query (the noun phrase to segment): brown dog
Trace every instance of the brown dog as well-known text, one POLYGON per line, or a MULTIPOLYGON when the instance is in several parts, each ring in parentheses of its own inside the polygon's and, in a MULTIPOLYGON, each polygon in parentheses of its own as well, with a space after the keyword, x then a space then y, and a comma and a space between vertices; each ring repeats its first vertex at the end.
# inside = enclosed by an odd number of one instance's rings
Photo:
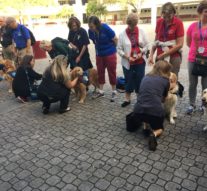
POLYGON ((168 92, 168 96, 166 98, 164 103, 164 107, 167 117, 168 117, 171 124, 175 124, 175 122, 174 118, 178 117, 177 116, 176 109, 177 99, 178 101, 177 95, 176 95, 178 91, 177 78, 176 74, 172 73, 171 72, 170 79, 170 88, 168 92))
POLYGON ((12 92, 12 85, 13 79, 9 73, 12 72, 16 71, 16 69, 12 61, 10 60, 8 60, 0 59, 0 64, 3 64, 4 65, 4 69, 0 71, 0 75, 7 81, 8 81, 9 85, 9 92, 12 92))
MULTIPOLYGON (((97 88, 99 88, 98 78, 98 74, 96 69, 92 68, 88 70, 88 80, 89 80, 87 85, 84 84, 81 79, 79 81, 75 87, 74 88, 77 98, 78 96, 79 103, 84 103, 86 98, 86 94, 88 86, 93 85, 95 89, 94 90, 95 92, 97 88)), ((82 68, 78 67, 75 67, 71 72, 71 80, 74 80, 76 77, 83 76, 83 72, 82 68)))

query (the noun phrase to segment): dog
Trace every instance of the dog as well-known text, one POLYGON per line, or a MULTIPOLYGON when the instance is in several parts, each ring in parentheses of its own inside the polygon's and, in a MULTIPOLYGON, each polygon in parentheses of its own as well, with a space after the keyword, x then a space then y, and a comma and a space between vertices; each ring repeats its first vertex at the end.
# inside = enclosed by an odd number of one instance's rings
POLYGON ((169 89, 167 97, 165 99, 164 104, 164 108, 166 115, 169 120, 171 124, 175 124, 175 122, 174 118, 178 117, 177 116, 176 107, 178 99, 178 98, 177 94, 179 90, 178 81, 177 83, 177 78, 176 74, 172 73, 171 72, 170 79, 170 89, 169 89))
MULTIPOLYGON (((207 114, 207 88, 203 90, 202 95, 202 106, 204 113, 205 117, 207 114)), ((202 129, 205 131, 207 131, 207 125, 202 129)))
POLYGON ((84 73, 81 67, 75 67, 71 72, 71 80, 73 80, 77 77, 79 77, 79 80, 75 87, 74 86, 75 93, 79 101, 79 103, 83 104, 85 101, 88 87, 91 85, 93 85, 95 89, 94 90, 95 92, 97 88, 99 88, 98 78, 98 74, 96 69, 92 68, 87 70, 88 76, 88 81, 85 85, 83 78, 83 73, 84 73))
POLYGON ((11 60, 5 59, 0 59, 0 64, 4 65, 3 66, 3 68, 4 69, 0 70, 0 76, 9 83, 9 90, 8 90, 11 94, 12 90, 12 84, 14 77, 16 73, 16 68, 11 60))

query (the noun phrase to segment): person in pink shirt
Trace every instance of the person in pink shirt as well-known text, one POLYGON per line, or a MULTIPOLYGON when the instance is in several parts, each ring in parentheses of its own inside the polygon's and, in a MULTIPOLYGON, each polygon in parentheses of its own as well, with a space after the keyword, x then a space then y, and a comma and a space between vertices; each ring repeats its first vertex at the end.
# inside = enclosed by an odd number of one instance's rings
MULTIPOLYGON (((196 105, 195 106, 197 91, 198 77, 200 76, 193 74, 192 75, 193 68, 196 63, 196 55, 200 55, 206 57, 207 60, 207 0, 204 0, 199 4, 197 10, 199 18, 199 21, 192 23, 189 27, 187 31, 187 45, 189 48, 188 61, 189 81, 189 100, 190 104, 186 112, 187 114, 191 114, 195 111, 196 105)), ((203 91, 207 86, 207 76, 202 76, 201 79, 201 83, 203 91)))

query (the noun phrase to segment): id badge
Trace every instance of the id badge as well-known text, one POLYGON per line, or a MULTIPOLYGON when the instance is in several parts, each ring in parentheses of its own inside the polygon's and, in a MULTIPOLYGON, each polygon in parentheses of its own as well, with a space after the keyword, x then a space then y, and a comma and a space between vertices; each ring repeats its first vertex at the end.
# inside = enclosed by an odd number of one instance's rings
POLYGON ((204 53, 205 48, 203 47, 199 47, 198 50, 199 53, 204 53))
POLYGON ((169 51, 169 47, 165 46, 166 47, 162 47, 162 51, 165 52, 169 51))
POLYGON ((137 52, 133 52, 133 58, 137 58, 138 55, 137 52))

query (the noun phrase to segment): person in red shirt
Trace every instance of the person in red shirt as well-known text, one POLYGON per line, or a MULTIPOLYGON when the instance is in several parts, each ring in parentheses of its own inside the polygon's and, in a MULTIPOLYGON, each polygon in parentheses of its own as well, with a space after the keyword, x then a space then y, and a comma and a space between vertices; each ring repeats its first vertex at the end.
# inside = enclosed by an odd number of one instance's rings
POLYGON ((156 60, 164 60, 169 61, 172 65, 172 72, 173 72, 178 76, 179 71, 180 69, 180 65, 182 61, 182 55, 181 48, 183 47, 184 39, 184 28, 183 24, 181 20, 175 16, 176 12, 176 10, 174 6, 170 1, 162 6, 162 18, 158 19, 155 32, 156 34, 155 38, 155 42, 152 48, 149 59, 149 64, 154 64, 153 55, 157 49, 157 53, 156 60))

